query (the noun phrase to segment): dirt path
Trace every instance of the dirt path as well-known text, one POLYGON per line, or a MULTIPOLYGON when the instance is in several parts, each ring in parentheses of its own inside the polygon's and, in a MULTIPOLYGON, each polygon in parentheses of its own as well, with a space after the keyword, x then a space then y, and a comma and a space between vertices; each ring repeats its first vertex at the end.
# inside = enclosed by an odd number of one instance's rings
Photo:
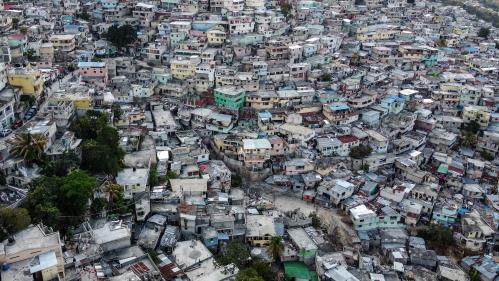
POLYGON ((287 195, 276 194, 275 199, 275 208, 283 212, 291 211, 298 209, 306 215, 308 215, 315 211, 320 218, 328 232, 328 234, 333 234, 333 239, 337 239, 337 241, 343 245, 352 246, 352 237, 357 237, 357 234, 350 225, 345 224, 342 220, 345 216, 340 213, 338 209, 332 209, 326 208, 304 201, 299 198, 287 195))

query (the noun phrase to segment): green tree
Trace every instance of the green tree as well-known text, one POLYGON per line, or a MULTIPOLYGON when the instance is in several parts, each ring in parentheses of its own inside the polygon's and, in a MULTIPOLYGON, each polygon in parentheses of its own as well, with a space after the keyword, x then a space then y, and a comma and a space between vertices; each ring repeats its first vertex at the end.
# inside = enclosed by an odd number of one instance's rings
POLYGON ((221 265, 227 265, 233 263, 239 268, 243 268, 249 263, 250 259, 250 254, 246 246, 237 240, 232 240, 222 248, 219 254, 216 258, 217 262, 221 265))
POLYGON ((272 258, 274 262, 278 261, 284 250, 284 245, 282 239, 282 237, 276 236, 275 236, 271 238, 271 239, 268 246, 267 247, 268 252, 272 258))
POLYGON ((450 228, 443 226, 439 224, 431 224, 419 230, 417 235, 426 240, 430 247, 436 249, 438 252, 443 253, 450 247, 452 247, 455 243, 453 236, 453 232, 450 228))
POLYGON ((43 222, 46 225, 57 228, 59 225, 59 217, 61 213, 57 205, 58 201, 57 195, 60 182, 60 177, 46 177, 42 176, 33 180, 32 186, 27 195, 26 200, 23 205, 28 210, 33 221, 37 223, 43 222))
POLYGON ((469 132, 473 134, 478 134, 478 133, 480 130, 480 125, 477 121, 473 120, 472 121, 464 125, 463 129, 465 132, 469 132))
POLYGON ((77 170, 72 172, 66 176, 62 178, 58 196, 60 200, 59 205, 60 209, 64 210, 65 213, 71 216, 80 216, 85 213, 87 205, 89 200, 92 196, 93 189, 95 186, 96 182, 95 178, 89 175, 85 171, 77 170))
POLYGON ((155 167, 151 167, 149 174, 149 185, 152 186, 157 186, 159 183, 159 179, 157 173, 157 168, 155 167))
POLYGON ((90 208, 90 212, 93 214, 97 214, 100 213, 105 209, 107 205, 107 201, 103 198, 96 198, 94 199, 93 200, 90 208))
POLYGON ((173 171, 168 171, 166 175, 167 179, 174 179, 178 177, 177 173, 173 171))
POLYGON ((85 139, 96 139, 101 130, 107 126, 109 116, 105 113, 100 112, 91 110, 89 110, 85 115, 77 119, 71 123, 70 130, 74 132, 78 138, 85 139))
POLYGON ((122 195, 123 189, 119 184, 108 182, 105 187, 105 192, 108 193, 109 197, 109 201, 111 204, 119 200, 120 199, 120 195, 122 195))
POLYGON ((96 139, 97 142, 101 144, 106 144, 112 149, 114 153, 118 152, 119 146, 119 141, 120 139, 118 131, 116 129, 109 126, 105 126, 100 130, 96 139))
POLYGON ((162 176, 158 177, 158 181, 161 185, 161 183, 165 183, 167 181, 171 179, 174 179, 178 177, 177 173, 173 171, 168 171, 166 174, 166 176, 162 176))
POLYGON ((36 101, 36 98, 32 95, 26 94, 28 95, 21 95, 20 99, 21 103, 25 104, 26 107, 30 107, 33 106, 36 101))
POLYGON ((77 16, 80 20, 81 19, 85 21, 89 21, 91 18, 90 13, 89 15, 87 11, 83 11, 82 13, 77 14, 77 16))
POLYGON ((367 164, 362 164, 360 168, 365 172, 369 172, 369 170, 370 166, 367 164))
POLYGON ((320 218, 317 214, 316 212, 313 212, 309 214, 309 216, 312 220, 312 226, 316 228, 321 228, 322 226, 322 222, 320 218))
POLYGON ((290 3, 286 2, 280 5, 281 13, 287 18, 291 15, 292 7, 290 3))
POLYGON ((490 34, 490 30, 489 28, 481 27, 478 32, 478 37, 485 38, 483 39, 488 39, 488 38, 490 34))
POLYGON ((75 120, 70 126, 70 130, 75 132, 76 136, 84 140, 82 147, 82 160, 81 167, 86 170, 96 173, 104 173, 114 175, 120 170, 120 166, 124 156, 124 152, 119 146, 119 135, 117 129, 108 126, 108 122, 109 118, 108 114, 95 111, 87 111, 86 115, 75 120))
POLYGON ((47 143, 47 139, 44 135, 38 134, 34 134, 29 133, 25 133, 17 134, 12 142, 11 153, 24 159, 29 166, 34 161, 40 160, 43 152, 47 143))
POLYGON ((462 145, 466 147, 474 147, 476 144, 477 139, 476 135, 468 131, 466 131, 462 137, 461 140, 461 145, 462 145))
POLYGON ((241 187, 242 183, 242 179, 240 175, 238 174, 232 173, 231 176, 231 187, 241 187))
POLYGON ((351 148, 349 156, 356 159, 362 159, 362 165, 364 164, 363 161, 365 158, 369 156, 372 152, 372 148, 369 146, 361 144, 362 145, 356 146, 351 148))
POLYGON ((14 29, 18 29, 19 27, 19 19, 17 18, 13 18, 12 21, 12 28, 14 29))
POLYGON ((483 152, 480 152, 481 157, 485 160, 490 161, 494 160, 494 155, 491 154, 486 151, 481 151, 483 152))
POLYGON ((113 118, 115 121, 120 119, 122 115, 122 111, 120 105, 115 103, 116 104, 113 104, 111 108, 113 112, 113 118))
POLYGON ((82 147, 82 163, 81 167, 84 169, 94 173, 101 173, 101 172, 112 175, 116 175, 119 170, 122 169, 120 165, 124 156, 124 152, 120 149, 115 150, 107 144, 102 144, 94 140, 85 141, 82 147))
POLYGON ((130 25, 126 24, 121 26, 114 25, 110 27, 104 35, 105 38, 109 41, 115 46, 121 48, 125 47, 133 43, 137 40, 137 33, 135 29, 130 25))
POLYGON ((123 188, 118 184, 109 182, 105 184, 104 190, 108 195, 108 203, 106 203, 106 209, 109 214, 121 214, 125 213, 129 211, 129 207, 133 206, 133 204, 127 204, 124 199, 123 188))
POLYGON ((240 271, 236 276, 235 281, 265 281, 258 273, 254 268, 248 268, 240 271))
POLYGON ((472 268, 468 273, 470 280, 471 281, 481 281, 480 274, 475 268, 472 268))
POLYGON ((127 202, 124 198, 123 191, 120 191, 112 202, 107 210, 110 214, 123 214, 134 210, 133 209, 134 204, 132 203, 127 202))
POLYGON ((250 268, 254 269, 258 274, 260 276, 266 281, 273 281, 277 280, 276 272, 273 271, 270 263, 258 259, 254 259, 250 266, 250 268))
POLYGON ((4 173, 2 172, 0 172, 0 185, 6 185, 7 183, 7 179, 4 173))
POLYGON ((24 205, 35 222, 42 222, 50 226, 64 230, 67 224, 72 225, 81 221, 87 210, 87 206, 92 196, 93 189, 95 185, 95 178, 80 170, 76 170, 63 177, 51 176, 52 177, 43 176, 34 180, 31 188, 28 194, 24 205))
POLYGON ((31 219, 27 210, 23 208, 0 208, 0 241, 4 240, 10 235, 12 235, 21 230, 25 228, 31 223, 31 219))
POLYGON ((27 34, 28 30, 28 28, 24 26, 22 27, 20 27, 19 30, 22 34, 27 34))
POLYGON ((56 176, 60 177, 65 176, 73 169, 78 167, 80 163, 80 158, 73 152, 68 152, 63 154, 55 160, 48 159, 44 156, 41 167, 41 174, 47 176, 56 176))
POLYGON ((68 65, 67 65, 66 69, 68 70, 66 71, 72 72, 76 70, 76 68, 74 64, 72 63, 68 65))
POLYGON ((331 78, 331 74, 327 73, 325 73, 321 75, 319 80, 322 81, 327 82, 331 81, 332 77, 331 78))
POLYGON ((27 61, 33 61, 35 58, 35 52, 34 50, 30 48, 25 51, 23 55, 29 60, 27 61))
POLYGON ((443 47, 447 47, 447 42, 445 38, 441 37, 440 37, 436 44, 438 45, 436 46, 443 47))

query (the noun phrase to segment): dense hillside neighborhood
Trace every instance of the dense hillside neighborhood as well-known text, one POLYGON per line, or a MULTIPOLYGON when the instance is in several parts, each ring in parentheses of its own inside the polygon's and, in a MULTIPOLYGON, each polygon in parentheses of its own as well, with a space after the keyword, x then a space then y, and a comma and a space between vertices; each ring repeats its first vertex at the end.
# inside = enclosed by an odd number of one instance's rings
POLYGON ((0 3, 0 280, 11 281, 220 281, 224 280, 245 281, 499 281, 499 4, 493 0, 13 0, 0 3))

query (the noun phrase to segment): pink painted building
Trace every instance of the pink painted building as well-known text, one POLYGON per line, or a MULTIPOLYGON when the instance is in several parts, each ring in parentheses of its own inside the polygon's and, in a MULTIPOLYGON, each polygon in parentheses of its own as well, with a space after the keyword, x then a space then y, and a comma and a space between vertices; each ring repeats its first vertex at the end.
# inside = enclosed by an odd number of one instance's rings
POLYGON ((81 80, 83 82, 89 83, 95 85, 96 87, 103 88, 105 87, 108 81, 108 73, 105 62, 79 62, 78 67, 81 80))

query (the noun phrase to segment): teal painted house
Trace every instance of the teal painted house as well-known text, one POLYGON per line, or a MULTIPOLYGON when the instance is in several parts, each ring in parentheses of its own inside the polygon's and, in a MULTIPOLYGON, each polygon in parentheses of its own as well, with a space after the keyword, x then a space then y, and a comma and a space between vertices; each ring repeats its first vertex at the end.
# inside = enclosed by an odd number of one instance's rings
POLYGON ((204 245, 208 248, 212 249, 216 249, 218 246, 219 239, 218 238, 218 234, 216 230, 212 227, 208 227, 204 229, 202 233, 202 240, 204 245))
POLYGON ((432 221, 445 226, 449 226, 454 224, 457 220, 458 216, 458 208, 460 207, 457 203, 453 202, 444 205, 436 206, 435 207, 432 214, 432 221))
POLYGON ((380 102, 380 106, 387 109, 390 114, 396 114, 400 113, 403 109, 405 104, 405 100, 403 98, 396 96, 387 96, 380 102))
POLYGON ((214 94, 215 103, 217 106, 230 108, 235 109, 241 109, 244 105, 246 92, 244 89, 240 89, 233 87, 223 87, 215 89, 214 94))

